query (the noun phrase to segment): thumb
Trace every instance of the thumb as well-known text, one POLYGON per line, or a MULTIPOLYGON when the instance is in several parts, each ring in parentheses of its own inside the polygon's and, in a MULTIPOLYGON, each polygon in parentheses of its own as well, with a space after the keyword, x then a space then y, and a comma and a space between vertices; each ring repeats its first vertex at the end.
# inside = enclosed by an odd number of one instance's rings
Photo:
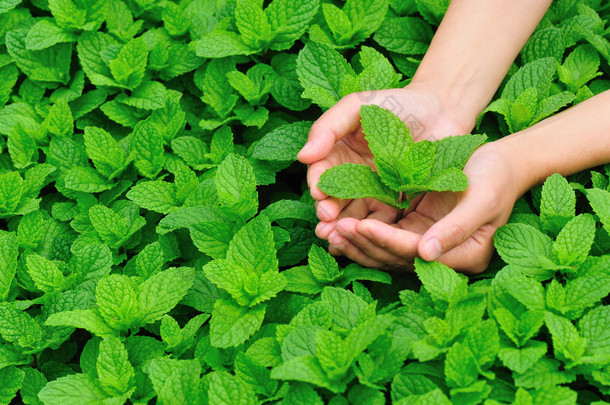
POLYGON ((428 261, 436 260, 440 256, 461 244, 474 234, 479 228, 488 223, 493 219, 489 211, 490 204, 483 198, 477 198, 481 196, 468 195, 458 203, 454 209, 428 229, 422 237, 418 246, 418 252, 421 258, 428 261))
POLYGON ((361 102, 353 93, 344 97, 332 107, 323 114, 312 126, 309 132, 308 139, 305 145, 297 155, 298 160, 305 164, 311 164, 325 158, 330 152, 335 143, 347 135, 357 130, 360 124, 360 119, 359 115, 361 102))

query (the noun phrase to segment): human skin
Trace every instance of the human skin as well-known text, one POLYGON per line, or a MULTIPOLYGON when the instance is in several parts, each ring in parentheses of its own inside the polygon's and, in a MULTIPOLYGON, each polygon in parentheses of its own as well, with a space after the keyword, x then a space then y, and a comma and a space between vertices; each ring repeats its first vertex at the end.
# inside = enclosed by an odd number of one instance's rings
MULTIPOLYGON (((298 156, 300 161, 309 165, 307 178, 320 221, 316 230, 317 236, 329 240, 331 253, 344 254, 366 266, 385 268, 404 268, 417 255, 429 260, 437 259, 464 271, 481 271, 486 265, 492 251, 490 242, 496 227, 506 221, 516 197, 512 195, 504 197, 509 203, 502 205, 502 214, 496 212, 494 224, 470 234, 478 243, 463 241, 465 248, 451 253, 446 249, 467 234, 442 219, 455 212, 465 214, 475 208, 470 202, 481 201, 487 195, 485 183, 490 186, 499 180, 482 175, 486 169, 504 173, 506 168, 495 170, 496 166, 506 165, 507 156, 488 145, 476 152, 465 170, 470 179, 469 189, 464 193, 428 193, 405 218, 397 220, 398 211, 372 200, 339 200, 326 195, 316 187, 321 174, 331 167, 345 163, 364 163, 374 168, 372 156, 361 130, 358 113, 362 104, 381 104, 390 96, 425 129, 412 135, 418 140, 470 133, 477 115, 487 106, 516 56, 550 5, 551 1, 503 0, 453 0, 451 5, 411 83, 406 88, 380 91, 363 96, 349 95, 323 114, 312 126, 307 143, 298 156), (386 247, 387 240, 397 240, 401 246, 386 247), (477 254, 481 258, 476 264, 469 260, 477 254), (410 233, 397 235, 398 231, 410 233)), ((504 181, 508 184, 516 181, 508 174, 504 181)))

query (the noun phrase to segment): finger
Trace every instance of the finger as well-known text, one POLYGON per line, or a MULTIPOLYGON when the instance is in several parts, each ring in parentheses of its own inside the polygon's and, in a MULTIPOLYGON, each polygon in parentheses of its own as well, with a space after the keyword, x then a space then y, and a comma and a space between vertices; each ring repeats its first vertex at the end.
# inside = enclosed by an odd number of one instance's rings
POLYGON ((357 220, 365 218, 369 212, 367 201, 363 199, 353 200, 339 200, 332 198, 327 199, 316 203, 317 215, 322 221, 316 227, 316 235, 322 239, 327 239, 331 232, 335 230, 338 221, 344 218, 353 218, 357 220))
POLYGON ((384 263, 385 267, 389 266, 394 267, 405 267, 408 263, 408 258, 401 257, 393 254, 387 250, 380 247, 375 244, 365 236, 358 232, 357 227, 359 221, 349 218, 338 221, 337 226, 337 232, 342 236, 349 240, 352 244, 358 248, 364 253, 373 259, 384 263))
POLYGON ((324 113, 312 126, 309 132, 307 142, 297 156, 299 161, 306 164, 311 164, 325 158, 329 153, 336 142, 357 129, 360 124, 360 119, 359 114, 361 103, 359 99, 353 95, 349 95, 344 97, 331 108, 324 113))
POLYGON ((377 220, 382 222, 390 224, 395 223, 402 211, 391 207, 378 201, 373 199, 368 199, 369 214, 365 218, 377 220))
POLYGON ((372 243, 396 256, 411 260, 418 255, 418 245, 422 235, 416 233, 383 223, 379 221, 367 219, 359 222, 357 228, 358 232, 370 240, 372 243))
POLYGON ((491 202, 488 195, 479 195, 471 193, 465 195, 463 199, 446 215, 429 228, 423 236, 419 244, 418 251, 421 257, 425 260, 435 260, 444 253, 449 251, 462 243, 470 237, 480 228, 491 221, 494 215, 496 205, 491 202))
POLYGON ((311 196, 318 201, 322 200, 329 197, 317 187, 320 177, 326 170, 330 169, 333 165, 330 161, 326 160, 322 160, 313 164, 308 167, 306 179, 309 187, 311 196))
POLYGON ((360 200, 344 200, 333 197, 328 198, 320 201, 316 204, 316 209, 318 217, 321 221, 335 221, 341 217, 341 215, 345 216, 346 215, 350 216, 351 214, 349 212, 354 212, 355 215, 356 208, 350 208, 354 202, 360 200), (348 210, 348 213, 346 214, 346 210, 348 210))
POLYGON ((339 251, 344 255, 355 261, 365 267, 380 269, 384 267, 384 263, 370 257, 344 237, 335 232, 329 237, 329 241, 334 250, 335 249, 339 251))
POLYGON ((405 210, 405 215, 415 210, 420 202, 424 198, 425 194, 422 194, 418 196, 411 202, 410 207, 405 210))
POLYGON ((486 270, 490 261, 494 251, 493 242, 493 236, 497 228, 493 225, 489 224, 480 228, 469 238, 459 245, 439 257, 438 261, 452 268, 457 271, 472 274, 478 274, 486 270))

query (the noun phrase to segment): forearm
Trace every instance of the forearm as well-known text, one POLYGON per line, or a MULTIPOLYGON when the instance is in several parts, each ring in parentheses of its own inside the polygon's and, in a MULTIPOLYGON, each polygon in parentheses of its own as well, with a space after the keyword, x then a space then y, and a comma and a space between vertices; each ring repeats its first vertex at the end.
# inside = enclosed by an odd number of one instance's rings
POLYGON ((551 4, 551 0, 453 0, 432 41, 430 46, 415 75, 412 82, 431 86, 449 113, 459 120, 463 121, 466 127, 473 128, 476 117, 489 103, 514 60, 551 4))
POLYGON ((610 163, 610 91, 606 91, 563 112, 547 119, 527 129, 503 138, 496 142, 500 148, 505 148, 516 161, 515 170, 522 171, 518 175, 522 180, 522 192, 542 182, 553 173, 559 173, 565 176, 599 165, 610 163))

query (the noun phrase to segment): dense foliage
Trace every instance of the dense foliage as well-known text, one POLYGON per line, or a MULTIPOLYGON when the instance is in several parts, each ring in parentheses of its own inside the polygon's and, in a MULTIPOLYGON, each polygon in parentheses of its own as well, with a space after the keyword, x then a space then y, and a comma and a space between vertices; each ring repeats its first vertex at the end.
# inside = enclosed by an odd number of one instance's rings
MULTIPOLYGON (((499 253, 481 279, 470 279, 438 263, 415 261, 416 274, 391 274, 333 258, 314 234, 315 211, 304 181, 305 167, 294 162, 313 120, 343 96, 353 92, 404 86, 413 74, 448 4, 448 0, 348 0, 344 3, 315 0, 185 0, 180 2, 137 0, 0 0, 0 277, 0 403, 51 404, 111 404, 156 402, 162 404, 385 404, 596 404, 610 396, 610 306, 603 305, 610 290, 610 198, 608 172, 601 168, 565 179, 556 174, 519 201, 508 225, 498 231, 495 241, 499 253)), ((477 131, 494 139, 525 127, 609 88, 610 32, 606 27, 610 6, 600 0, 556 0, 514 65, 496 98, 480 118, 477 131)), ((416 192, 431 188, 423 177, 416 192)))

